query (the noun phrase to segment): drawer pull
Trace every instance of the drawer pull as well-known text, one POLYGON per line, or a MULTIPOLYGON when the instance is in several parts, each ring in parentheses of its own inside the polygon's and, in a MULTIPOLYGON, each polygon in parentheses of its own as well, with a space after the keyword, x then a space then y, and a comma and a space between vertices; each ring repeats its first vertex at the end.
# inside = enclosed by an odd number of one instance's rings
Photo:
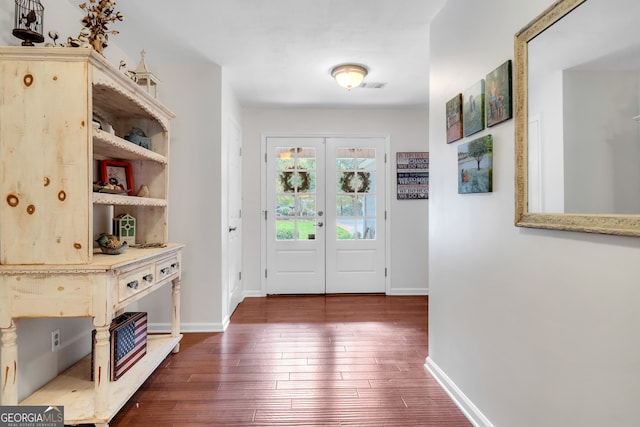
POLYGON ((153 274, 148 274, 143 277, 143 278, 146 282, 151 283, 153 280, 153 274))
POLYGON ((171 265, 171 269, 173 270, 178 268, 179 267, 179 263, 177 262, 172 264, 171 265))
POLYGON ((162 275, 166 275, 169 274, 170 270, 169 266, 164 268, 163 267, 160 271, 162 275))
POLYGON ((135 280, 128 283, 127 282, 127 287, 128 287, 135 290, 136 289, 137 289, 139 284, 138 280, 135 280))

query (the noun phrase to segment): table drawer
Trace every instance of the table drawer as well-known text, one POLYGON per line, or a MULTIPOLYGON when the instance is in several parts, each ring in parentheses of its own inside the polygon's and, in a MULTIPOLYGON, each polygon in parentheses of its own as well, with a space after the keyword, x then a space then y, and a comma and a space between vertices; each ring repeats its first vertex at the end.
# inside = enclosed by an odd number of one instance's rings
POLYGON ((154 272, 154 263, 151 263, 121 274, 118 279, 118 302, 121 302, 150 286, 154 283, 155 279, 154 272))
POLYGON ((171 277, 177 276, 180 271, 180 261, 178 256, 176 255, 160 260, 156 264, 156 281, 161 281, 171 277))

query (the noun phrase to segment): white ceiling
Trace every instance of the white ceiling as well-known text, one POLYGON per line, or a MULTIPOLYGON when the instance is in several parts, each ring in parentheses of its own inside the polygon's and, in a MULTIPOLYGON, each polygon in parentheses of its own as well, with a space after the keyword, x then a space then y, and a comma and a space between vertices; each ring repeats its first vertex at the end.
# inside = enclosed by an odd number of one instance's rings
POLYGON ((425 107, 428 100, 428 24, 447 0, 173 0, 118 0, 115 9, 123 13, 125 20, 108 27, 121 32, 110 39, 135 59, 143 48, 147 53, 146 62, 153 73, 153 66, 174 63, 188 65, 219 64, 243 106, 368 107, 425 107), (329 75, 333 66, 348 62, 363 64, 369 68, 369 75, 364 82, 386 83, 383 89, 355 88, 350 92, 338 86, 329 75))

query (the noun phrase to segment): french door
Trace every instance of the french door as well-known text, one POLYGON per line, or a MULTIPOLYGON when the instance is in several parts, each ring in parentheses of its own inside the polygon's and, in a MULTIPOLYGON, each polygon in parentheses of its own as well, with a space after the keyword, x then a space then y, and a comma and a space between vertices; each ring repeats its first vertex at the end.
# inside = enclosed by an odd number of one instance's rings
POLYGON ((268 137, 266 141, 267 182, 266 201, 266 288, 268 294, 303 294, 384 292, 386 271, 386 240, 385 207, 386 199, 385 138, 268 137))

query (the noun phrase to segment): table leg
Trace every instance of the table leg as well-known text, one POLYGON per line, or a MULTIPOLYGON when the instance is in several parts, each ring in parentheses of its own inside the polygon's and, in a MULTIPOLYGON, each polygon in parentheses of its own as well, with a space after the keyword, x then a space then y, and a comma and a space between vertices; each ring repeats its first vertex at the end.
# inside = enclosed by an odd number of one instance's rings
MULTIPOLYGON (((174 337, 178 337, 180 334, 180 294, 181 278, 179 277, 172 280, 172 328, 171 335, 174 337)), ((172 352, 175 353, 179 352, 179 343, 173 348, 172 352)))
POLYGON ((17 405, 18 401, 17 366, 18 355, 17 342, 17 334, 15 325, 12 321, 8 328, 1 328, 0 362, 2 367, 2 371, 0 375, 1 390, 0 399, 0 405, 17 405))
POLYGON ((94 351, 94 379, 96 396, 95 399, 95 411, 98 418, 108 417, 109 403, 110 399, 109 390, 110 375, 109 371, 110 363, 110 337, 109 324, 102 326, 96 326, 95 344, 94 351))

